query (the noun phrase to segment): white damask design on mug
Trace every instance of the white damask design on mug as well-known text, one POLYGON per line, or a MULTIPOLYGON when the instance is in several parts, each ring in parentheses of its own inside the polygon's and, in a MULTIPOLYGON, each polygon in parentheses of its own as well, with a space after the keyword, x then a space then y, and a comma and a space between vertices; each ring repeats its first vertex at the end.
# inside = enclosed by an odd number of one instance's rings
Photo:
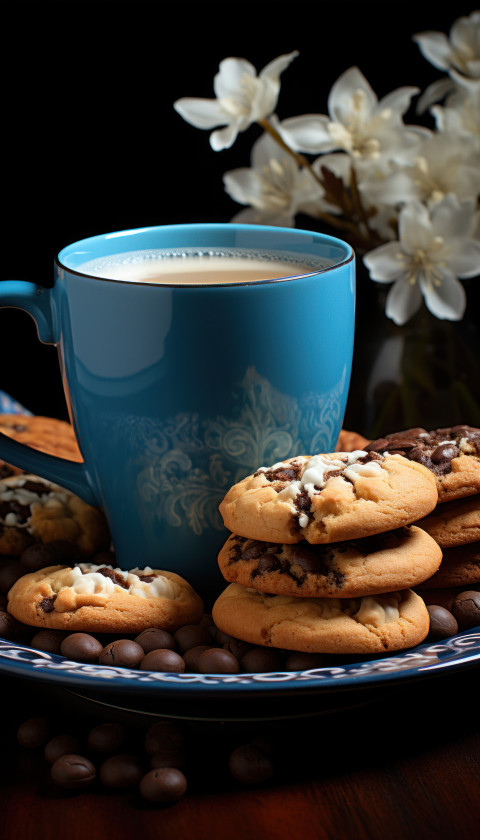
POLYGON ((251 367, 235 392, 235 410, 233 419, 220 416, 202 421, 198 413, 180 413, 157 429, 149 429, 145 451, 142 456, 143 467, 138 478, 138 492, 147 509, 162 517, 174 528, 186 524, 199 536, 207 527, 223 529, 218 506, 227 489, 260 466, 278 461, 300 453, 308 454, 326 450, 329 438, 340 417, 343 382, 325 396, 310 394, 301 401, 281 393, 251 367), (164 499, 160 510, 157 503, 160 497, 164 499))

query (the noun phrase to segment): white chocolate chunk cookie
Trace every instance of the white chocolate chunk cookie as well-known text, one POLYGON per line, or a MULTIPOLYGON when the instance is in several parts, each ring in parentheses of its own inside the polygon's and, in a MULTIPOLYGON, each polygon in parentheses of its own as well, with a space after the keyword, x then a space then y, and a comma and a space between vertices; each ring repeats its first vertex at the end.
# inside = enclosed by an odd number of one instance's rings
POLYGON ((43 478, 27 474, 19 474, 0 481, 0 554, 17 556, 35 542, 43 543, 58 540, 66 540, 74 544, 85 557, 106 550, 110 543, 109 531, 103 512, 98 508, 91 506, 69 491, 43 478))
POLYGON ((174 573, 147 568, 140 570, 124 571, 110 567, 83 563, 72 567, 52 566, 24 576, 17 581, 8 593, 8 611, 18 620, 28 625, 72 631, 137 633, 151 626, 173 631, 182 625, 198 622, 203 614, 203 601, 184 579, 174 573))
POLYGON ((434 509, 438 498, 435 477, 426 467, 397 455, 389 456, 359 450, 349 453, 337 453, 296 457, 269 467, 263 467, 231 488, 220 505, 220 511, 226 527, 237 535, 253 539, 290 544, 304 539, 311 544, 327 543, 359 538, 387 531, 412 523, 434 509))
POLYGON ((442 552, 436 541, 420 528, 413 525, 361 539, 330 544, 312 545, 304 541, 293 545, 270 543, 231 535, 220 552, 218 561, 223 577, 227 580, 268 593, 303 597, 342 598, 358 597, 410 588, 431 577, 438 569, 442 560, 442 552))
POLYGON ((429 615, 422 598, 411 590, 354 599, 297 598, 280 595, 267 595, 238 584, 230 584, 214 604, 212 613, 216 626, 224 632, 251 644, 305 652, 328 653, 374 653, 404 649, 418 644, 425 639, 429 631, 429 615))

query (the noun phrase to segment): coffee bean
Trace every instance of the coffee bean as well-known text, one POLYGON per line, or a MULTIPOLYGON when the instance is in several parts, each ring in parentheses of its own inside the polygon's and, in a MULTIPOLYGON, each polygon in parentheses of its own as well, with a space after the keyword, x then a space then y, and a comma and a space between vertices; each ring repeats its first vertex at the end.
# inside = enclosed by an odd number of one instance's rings
POLYGON ((158 628, 148 628, 141 633, 135 638, 135 642, 141 646, 145 653, 158 649, 165 649, 176 650, 176 643, 173 635, 166 631, 158 628))
POLYGON ((53 764, 59 757, 69 754, 78 754, 81 745, 78 737, 71 734, 64 734, 62 735, 57 735, 46 743, 44 750, 44 757, 48 763, 53 764))
POLYGON ((270 779, 274 772, 274 766, 270 757, 259 745, 251 743, 240 746, 233 750, 229 758, 229 768, 232 775, 236 780, 244 784, 254 785, 263 783, 270 779))
POLYGON ((183 673, 185 670, 185 661, 179 654, 174 651, 166 649, 153 650, 146 654, 143 659, 140 666, 141 670, 150 671, 160 671, 172 673, 183 673))
POLYGON ((92 729, 88 735, 88 747, 91 751, 103 754, 108 754, 113 753, 122 748, 125 740, 125 731, 122 725, 115 723, 101 723, 92 729))
POLYGON ((452 612, 459 624, 469 627, 480 625, 480 592, 472 590, 466 590, 457 595, 452 604, 452 612))
POLYGON ((199 625, 185 625, 177 630, 174 634, 174 636, 179 652, 183 653, 190 649, 199 645, 207 645, 211 644, 211 635, 207 628, 202 627, 199 625))
POLYGON ((155 723, 150 726, 145 735, 144 747, 146 752, 152 756, 165 750, 172 751, 182 751, 185 747, 185 733, 182 727, 174 721, 163 720, 155 723))
POLYGON ((428 605, 427 608, 430 618, 430 627, 427 639, 433 641, 448 638, 454 635, 458 632, 458 622, 452 613, 445 608, 439 605, 428 605))
POLYGON ((93 636, 89 634, 80 632, 76 632, 68 635, 61 643, 61 654, 67 658, 81 662, 90 663, 97 662, 102 650, 102 644, 93 636))
POLYGON ((305 671, 325 667, 328 663, 328 659, 323 655, 314 653, 298 652, 292 652, 287 657, 284 665, 284 669, 290 671, 305 671))
POLYGON ((57 654, 61 654, 61 645, 64 640, 69 634, 63 631, 51 629, 45 629, 36 633, 31 640, 31 647, 38 649, 42 651, 57 654))
POLYGON ((126 639, 121 639, 108 643, 101 651, 98 658, 99 664, 136 669, 139 667, 145 655, 143 648, 137 642, 126 639))
POLYGON ((96 769, 90 760, 83 756, 75 754, 68 754, 60 757, 51 765, 51 776, 53 780, 59 787, 67 789, 80 789, 88 786, 95 780, 96 774, 96 769))
POLYGON ((153 802, 171 802, 179 800, 186 792, 187 788, 187 781, 183 773, 179 770, 175 768, 160 768, 149 771, 142 779, 139 788, 141 796, 148 801, 153 802))
POLYGON ((126 788, 131 787, 139 783, 144 773, 144 769, 141 761, 137 756, 129 754, 119 754, 107 758, 102 764, 99 769, 99 776, 101 783, 110 788, 126 788))
POLYGON ((13 640, 22 635, 25 630, 24 626, 5 610, 0 610, 0 636, 6 639, 13 640))
POLYGON ((247 652, 241 659, 242 670, 246 672, 258 673, 278 671, 284 669, 283 662, 281 657, 276 650, 269 648, 256 647, 247 652))
POLYGON ((199 658, 198 663, 199 672, 204 674, 213 673, 223 674, 224 673, 235 674, 240 672, 240 666, 236 657, 227 650, 216 648, 209 648, 202 653, 199 658))
POLYGON ((3 566, 0 569, 0 592, 6 594, 12 587, 16 581, 28 572, 25 566, 18 562, 3 566))
POLYGON ((45 746, 49 738, 50 732, 50 725, 47 719, 43 717, 35 717, 26 720, 20 725, 17 731, 17 741, 22 746, 31 749, 37 749, 45 746))
POLYGON ((206 650, 211 648, 213 645, 199 645, 195 647, 190 649, 184 653, 183 658, 185 665, 185 671, 193 673, 198 673, 198 664, 200 655, 206 650))

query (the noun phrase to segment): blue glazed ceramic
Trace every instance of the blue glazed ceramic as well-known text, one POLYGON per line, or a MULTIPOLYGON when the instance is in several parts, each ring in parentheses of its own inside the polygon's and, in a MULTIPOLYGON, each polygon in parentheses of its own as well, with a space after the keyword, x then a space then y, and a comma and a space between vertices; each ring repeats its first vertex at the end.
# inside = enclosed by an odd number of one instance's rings
POLYGON ((223 588, 215 558, 227 535, 219 516, 218 505, 229 486, 258 468, 295 455, 333 450, 341 427, 349 386, 354 334, 354 254, 349 246, 334 238, 306 231, 230 224, 198 224, 139 229, 92 237, 63 248, 56 261, 54 286, 51 290, 28 282, 5 281, 0 284, 0 305, 23 308, 35 318, 41 342, 57 345, 70 415, 85 464, 74 464, 29 449, 3 436, 0 440, 0 458, 63 485, 92 504, 103 506, 110 526, 119 568, 152 567, 173 570, 186 577, 204 596, 223 588), (83 273, 80 266, 90 260, 130 251, 166 249, 173 253, 217 253, 240 248, 253 255, 267 252, 286 259, 285 278, 224 285, 175 286, 104 279, 83 273), (308 274, 290 277, 289 262, 308 262, 308 274), (329 266, 318 269, 319 259, 329 266))

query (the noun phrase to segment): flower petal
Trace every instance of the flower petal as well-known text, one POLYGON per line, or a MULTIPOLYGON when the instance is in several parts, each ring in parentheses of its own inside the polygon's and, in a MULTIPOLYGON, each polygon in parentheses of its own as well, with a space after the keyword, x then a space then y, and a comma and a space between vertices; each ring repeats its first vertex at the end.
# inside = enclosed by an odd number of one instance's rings
POLYGON ((327 117, 320 115, 304 115, 283 120, 281 124, 282 128, 282 134, 292 148, 297 151, 314 154, 331 151, 338 145, 333 141, 328 129, 329 121, 327 117))
POLYGON ((401 252, 399 242, 390 242, 371 251, 362 258, 369 271, 371 279, 377 282, 389 283, 395 280, 403 271, 403 264, 400 258, 401 252))
POLYGON ((241 80, 244 75, 256 77, 256 72, 255 67, 246 59, 230 57, 221 61, 219 65, 219 71, 214 78, 214 90, 215 94, 219 99, 223 98, 236 97, 241 89, 241 80))
POLYGON ((412 41, 416 42, 423 56, 434 66, 438 69, 446 70, 450 66, 451 56, 451 48, 447 37, 444 33, 432 31, 415 34, 412 41))
POLYGON ((174 103, 174 109, 189 123, 198 128, 209 129, 219 125, 225 124, 229 121, 227 116, 216 99, 189 98, 181 98, 174 103))
POLYGON ((464 288, 453 274, 444 269, 442 272, 442 279, 438 285, 431 282, 431 278, 423 276, 419 280, 419 284, 425 298, 426 305, 433 315, 440 319, 453 320, 460 320, 463 316, 466 306, 466 296, 464 288))
POLYGON ((238 134, 239 127, 236 121, 228 125, 224 128, 213 132, 210 136, 210 145, 214 151, 220 151, 224 149, 230 148, 233 144, 238 134))
POLYGON ((472 239, 468 239, 459 241, 457 248, 450 246, 445 261, 450 271, 456 276, 462 278, 468 278, 480 275, 480 241, 476 241, 472 239))
POLYGON ((266 77, 273 80, 278 81, 280 75, 299 54, 298 50, 290 53, 282 55, 268 63, 259 74, 259 77, 264 78, 266 77))
POLYGON ((397 325, 401 325, 405 323, 417 312, 421 305, 422 301, 422 296, 417 284, 410 283, 408 279, 405 277, 397 280, 388 294, 386 304, 386 315, 394 321, 397 325))
POLYGON ((420 92, 419 88, 406 86, 396 89, 384 97, 378 104, 377 111, 381 113, 386 111, 391 110, 397 114, 402 115, 407 111, 410 106, 412 97, 420 92))
POLYGON ((351 67, 340 76, 334 84, 330 92, 328 100, 328 110, 332 120, 343 124, 347 124, 349 120, 353 105, 353 97, 358 91, 362 91, 365 96, 366 111, 372 112, 376 106, 378 101, 376 95, 366 79, 357 67, 351 67))

